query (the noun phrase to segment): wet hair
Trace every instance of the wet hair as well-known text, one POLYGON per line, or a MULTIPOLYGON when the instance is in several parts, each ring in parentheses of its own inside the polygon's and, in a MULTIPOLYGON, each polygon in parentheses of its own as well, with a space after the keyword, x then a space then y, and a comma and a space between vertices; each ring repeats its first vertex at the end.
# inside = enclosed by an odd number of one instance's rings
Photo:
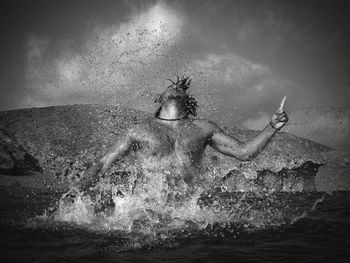
POLYGON ((186 114, 196 116, 197 112, 197 108, 198 106, 197 101, 193 96, 186 94, 185 101, 186 110, 186 114))
MULTIPOLYGON (((175 86, 184 90, 185 94, 183 98, 181 100, 185 102, 185 111, 187 115, 191 115, 196 116, 197 114, 197 108, 198 106, 196 98, 194 96, 190 95, 186 92, 190 85, 191 79, 188 77, 182 76, 184 77, 180 78, 177 75, 177 80, 175 81, 171 81, 173 80, 169 79, 172 83, 172 85, 168 87, 175 86)), ((160 113, 161 107, 161 105, 157 110, 154 117, 158 117, 160 113)), ((160 102, 159 98, 154 102, 160 102)))

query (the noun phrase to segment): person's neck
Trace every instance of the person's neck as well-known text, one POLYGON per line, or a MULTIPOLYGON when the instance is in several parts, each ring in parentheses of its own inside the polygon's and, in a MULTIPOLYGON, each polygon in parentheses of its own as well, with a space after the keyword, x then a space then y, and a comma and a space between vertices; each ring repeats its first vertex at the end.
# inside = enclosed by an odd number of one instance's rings
POLYGON ((185 111, 184 107, 174 100, 175 101, 171 101, 164 103, 161 107, 161 109, 157 118, 163 120, 168 120, 170 121, 175 120, 179 120, 186 119, 188 116, 185 111))

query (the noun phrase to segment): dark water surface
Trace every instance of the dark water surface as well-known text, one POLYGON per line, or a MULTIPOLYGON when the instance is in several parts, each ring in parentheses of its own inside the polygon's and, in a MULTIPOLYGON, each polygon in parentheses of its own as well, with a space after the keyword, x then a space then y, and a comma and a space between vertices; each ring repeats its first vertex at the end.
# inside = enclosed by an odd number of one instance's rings
MULTIPOLYGON (((48 227, 39 227, 35 228, 27 226, 28 218, 42 214, 44 210, 54 204, 60 196, 59 194, 33 192, 29 190, 14 188, 0 188, 0 225, 1 235, 0 244, 1 262, 350 262, 350 192, 337 192, 332 195, 318 193, 306 195, 301 204, 299 195, 295 200, 295 207, 302 206, 309 201, 311 207, 320 196, 324 196, 323 201, 318 203, 315 210, 308 212, 306 216, 294 222, 258 229, 246 229, 238 224, 227 227, 216 227, 196 232, 184 231, 183 235, 176 234, 173 238, 148 248, 119 251, 125 242, 134 242, 138 239, 131 239, 116 232, 96 232, 66 224, 52 224, 48 227)), ((288 197, 294 199, 293 194, 288 197)))

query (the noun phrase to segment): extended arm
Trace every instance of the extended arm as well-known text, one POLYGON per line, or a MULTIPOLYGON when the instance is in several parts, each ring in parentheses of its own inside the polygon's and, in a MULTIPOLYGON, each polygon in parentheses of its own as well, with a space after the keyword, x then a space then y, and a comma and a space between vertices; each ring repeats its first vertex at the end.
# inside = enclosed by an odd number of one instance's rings
POLYGON ((246 142, 242 142, 235 138, 230 136, 225 133, 217 126, 213 123, 214 130, 209 144, 216 150, 226 155, 231 156, 237 158, 241 160, 249 160, 261 151, 270 140, 276 132, 284 126, 288 120, 288 117, 283 108, 285 101, 285 97, 282 102, 280 107, 272 117, 270 122, 257 136, 250 140, 246 142))
POLYGON ((210 146, 221 153, 242 160, 249 160, 262 150, 269 141, 273 136, 277 130, 270 126, 272 125, 267 125, 260 134, 255 137, 247 142, 242 142, 235 138, 225 133, 218 127, 216 128, 210 141, 210 146))
POLYGON ((85 191, 96 184, 99 178, 98 175, 101 171, 102 175, 115 161, 124 157, 130 150, 135 142, 133 136, 132 130, 129 130, 124 136, 119 139, 103 157, 94 162, 92 166, 86 171, 84 175, 78 183, 77 186, 79 189, 85 191))

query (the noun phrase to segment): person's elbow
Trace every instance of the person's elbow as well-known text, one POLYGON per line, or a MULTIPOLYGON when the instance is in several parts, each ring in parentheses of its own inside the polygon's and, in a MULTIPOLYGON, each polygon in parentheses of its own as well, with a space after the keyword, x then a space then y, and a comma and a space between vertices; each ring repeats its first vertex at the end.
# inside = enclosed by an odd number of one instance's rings
POLYGON ((240 152, 238 158, 239 160, 244 161, 249 161, 253 160, 256 156, 257 154, 256 152, 251 150, 252 149, 243 148, 240 152))
POLYGON ((241 161, 251 161, 255 156, 254 154, 244 149, 238 150, 237 152, 237 149, 232 150, 230 149, 231 150, 222 151, 223 154, 233 157, 241 161))

